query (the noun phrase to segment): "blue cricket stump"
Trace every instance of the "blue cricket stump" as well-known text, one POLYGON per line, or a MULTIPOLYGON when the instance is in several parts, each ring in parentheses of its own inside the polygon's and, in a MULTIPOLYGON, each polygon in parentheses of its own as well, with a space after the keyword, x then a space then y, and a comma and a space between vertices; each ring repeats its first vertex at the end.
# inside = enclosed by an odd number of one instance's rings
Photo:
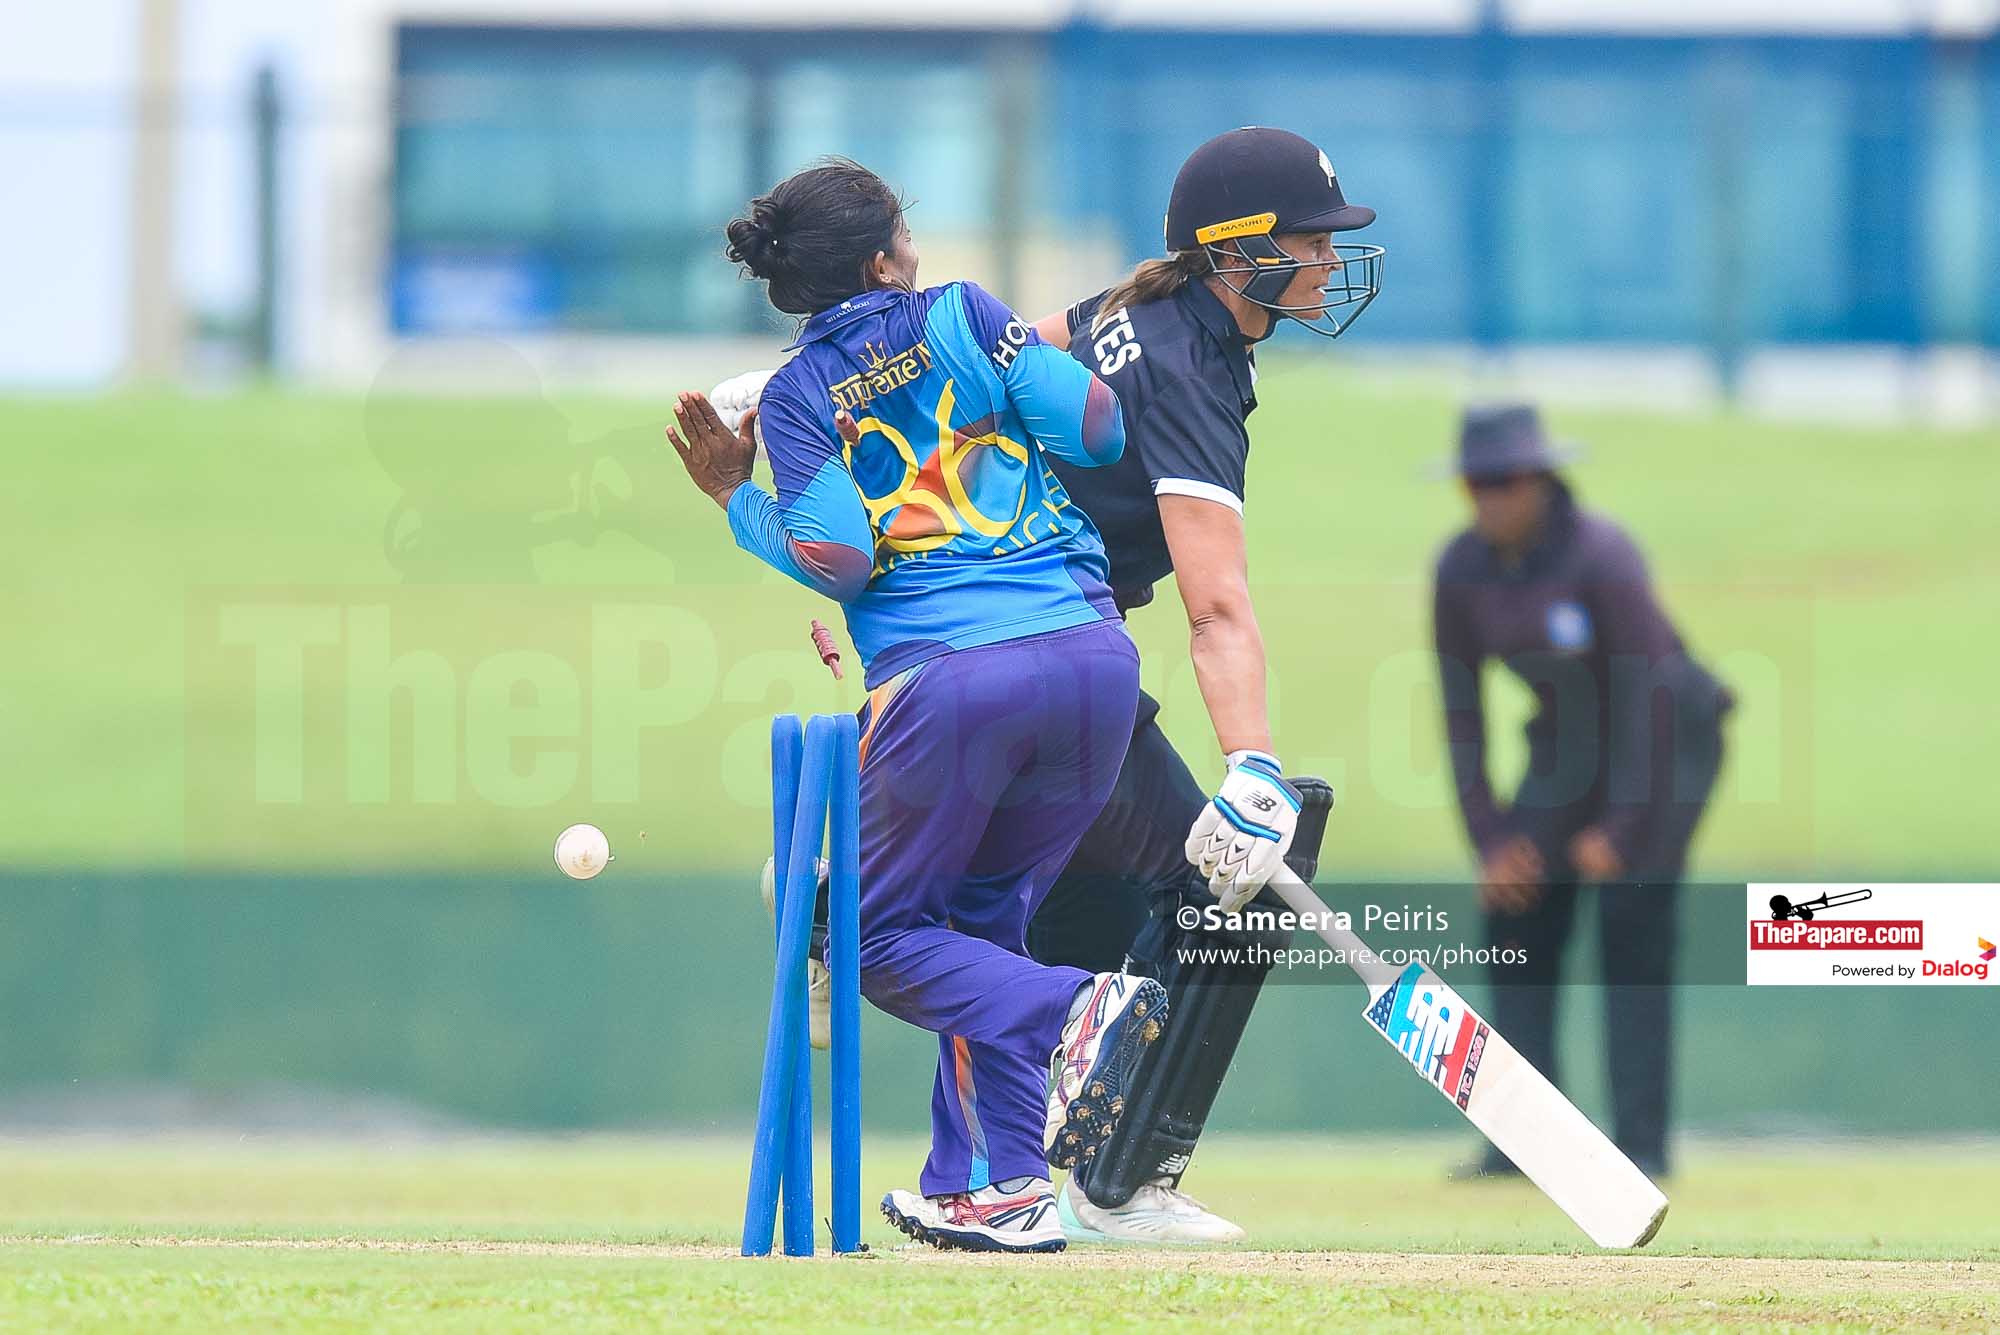
MULTIPOLYGON (((807 1047, 795 1031, 807 1025, 807 1007, 795 1006, 785 1017, 783 1033, 786 1072, 782 1086, 788 1114, 784 1120, 782 1172, 784 1250, 787 1255, 811 1255, 813 1248, 813 1217, 811 1071, 807 1047)), ((774 719, 772 732, 774 884, 774 926, 779 959, 784 959, 783 934, 790 915, 787 907, 799 897, 791 894, 790 853, 802 774, 804 743, 799 718, 789 715, 774 719)), ((809 949, 811 895, 805 898, 809 949)), ((811 839, 810 857, 817 857, 817 837, 811 839)), ((803 956, 796 968, 805 969, 803 956)))
POLYGON ((796 715, 781 715, 772 722, 773 821, 777 956, 743 1229, 742 1255, 769 1255, 773 1247, 777 1201, 782 1187, 785 1255, 808 1256, 813 1253, 811 1074, 807 1030, 806 966, 817 887, 816 860, 825 841, 829 862, 829 938, 826 961, 832 980, 831 1046, 832 1240, 835 1253, 860 1251, 860 1110, 858 920, 858 722, 852 715, 815 715, 802 731, 796 715))

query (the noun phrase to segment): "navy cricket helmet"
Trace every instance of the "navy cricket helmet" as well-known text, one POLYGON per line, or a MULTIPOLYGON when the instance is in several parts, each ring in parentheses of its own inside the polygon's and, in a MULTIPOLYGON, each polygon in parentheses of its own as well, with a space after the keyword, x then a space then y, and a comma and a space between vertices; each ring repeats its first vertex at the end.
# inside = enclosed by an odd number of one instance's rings
POLYGON ((1303 262, 1281 250, 1274 238, 1287 233, 1340 232, 1363 228, 1375 220, 1374 209, 1346 202, 1329 157, 1309 140, 1286 130, 1247 126, 1211 138, 1191 153, 1176 177, 1165 222, 1165 242, 1170 252, 1204 250, 1213 269, 1233 291, 1265 310, 1289 317, 1330 338, 1344 332, 1378 292, 1384 248, 1365 244, 1335 244, 1321 301, 1289 305, 1281 300, 1303 262))

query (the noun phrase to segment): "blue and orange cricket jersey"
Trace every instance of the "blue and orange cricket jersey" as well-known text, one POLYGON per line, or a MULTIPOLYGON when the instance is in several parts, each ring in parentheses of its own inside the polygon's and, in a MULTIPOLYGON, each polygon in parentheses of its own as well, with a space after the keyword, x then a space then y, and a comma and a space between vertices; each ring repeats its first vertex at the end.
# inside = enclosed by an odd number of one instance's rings
POLYGON ((1085 366, 1050 346, 989 293, 962 281, 914 293, 885 289, 863 293, 809 319, 794 346, 798 354, 767 383, 760 402, 760 423, 777 497, 746 483, 732 495, 727 514, 739 545, 799 582, 841 603, 870 687, 943 652, 1029 636, 1116 616, 1101 537, 1049 468, 1049 456, 1086 468, 1113 463, 1124 450, 1124 424, 1115 396, 1085 366), (854 419, 861 437, 851 449, 840 439, 833 418, 841 409, 854 419))

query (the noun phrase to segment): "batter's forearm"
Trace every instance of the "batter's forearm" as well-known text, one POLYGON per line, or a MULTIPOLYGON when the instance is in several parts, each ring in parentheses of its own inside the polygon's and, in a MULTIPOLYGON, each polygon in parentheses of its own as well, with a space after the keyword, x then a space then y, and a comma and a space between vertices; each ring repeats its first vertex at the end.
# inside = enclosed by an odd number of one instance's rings
POLYGON ((1191 654, 1199 687, 1223 753, 1241 750, 1272 751, 1267 709, 1266 658, 1260 630, 1253 614, 1247 608, 1237 611, 1198 613, 1190 617, 1191 654))

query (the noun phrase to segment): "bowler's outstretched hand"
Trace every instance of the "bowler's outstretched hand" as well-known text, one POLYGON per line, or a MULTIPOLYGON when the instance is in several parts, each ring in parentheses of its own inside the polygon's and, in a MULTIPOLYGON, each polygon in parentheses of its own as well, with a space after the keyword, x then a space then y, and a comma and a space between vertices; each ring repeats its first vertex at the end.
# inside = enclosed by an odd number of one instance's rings
POLYGON ((732 433, 705 395, 695 392, 682 392, 674 410, 679 429, 668 426, 666 436, 679 455, 693 483, 725 510, 736 489, 752 477, 755 452, 755 409, 749 410, 732 433))

